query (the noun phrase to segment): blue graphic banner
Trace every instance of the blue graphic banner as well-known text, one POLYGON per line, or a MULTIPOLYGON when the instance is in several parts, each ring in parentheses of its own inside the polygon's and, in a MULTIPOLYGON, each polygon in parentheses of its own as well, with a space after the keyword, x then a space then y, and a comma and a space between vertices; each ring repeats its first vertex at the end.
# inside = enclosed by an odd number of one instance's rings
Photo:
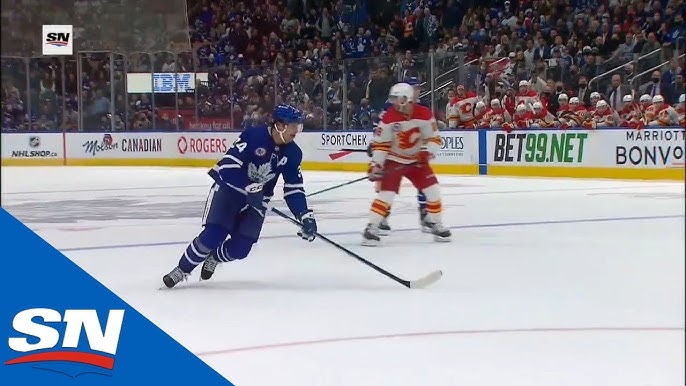
MULTIPOLYGON (((3 298, 0 304, 0 330, 3 336, 0 354, 0 385, 48 385, 53 386, 120 385, 212 385, 233 386, 230 382, 177 342, 108 289, 4 210, 0 208, 0 244, 4 275, 0 283, 3 298)), ((126 275, 124 268, 115 274, 126 275)), ((179 319, 184 311, 179 309, 179 319)))

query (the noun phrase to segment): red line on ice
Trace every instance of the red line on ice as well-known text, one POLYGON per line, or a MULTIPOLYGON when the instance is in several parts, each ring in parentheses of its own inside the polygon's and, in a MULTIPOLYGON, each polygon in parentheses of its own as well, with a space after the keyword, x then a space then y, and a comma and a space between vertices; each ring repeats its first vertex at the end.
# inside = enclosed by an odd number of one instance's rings
POLYGON ((330 343, 336 343, 356 341, 366 341, 388 339, 420 337, 427 337, 451 335, 503 334, 512 333, 559 333, 582 332, 673 332, 684 331, 684 327, 578 327, 574 328, 523 328, 501 329, 464 330, 426 332, 404 333, 348 337, 286 342, 253 346, 242 347, 219 350, 200 352, 196 353, 197 356, 204 356, 228 354, 242 352, 284 348, 305 346, 330 343))

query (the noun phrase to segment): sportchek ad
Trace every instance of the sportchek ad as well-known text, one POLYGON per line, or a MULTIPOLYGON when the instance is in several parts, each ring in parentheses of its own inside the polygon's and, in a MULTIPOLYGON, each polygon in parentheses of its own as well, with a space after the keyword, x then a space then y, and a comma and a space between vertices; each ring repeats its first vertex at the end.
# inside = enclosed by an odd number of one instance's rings
POLYGON ((95 309, 66 309, 62 315, 59 311, 47 308, 33 308, 24 310, 15 315, 12 322, 14 333, 8 339, 9 348, 17 354, 15 358, 6 361, 4 365, 14 365, 29 364, 37 369, 50 370, 73 377, 81 374, 108 371, 113 369, 123 323, 125 310, 121 309, 110 309, 105 322, 104 329, 95 309), (85 343, 79 338, 85 336, 85 343))
POLYGON ((566 133, 538 132, 536 133, 498 133, 495 137, 493 152, 495 162, 540 163, 582 163, 585 143, 588 137, 588 133, 566 133))

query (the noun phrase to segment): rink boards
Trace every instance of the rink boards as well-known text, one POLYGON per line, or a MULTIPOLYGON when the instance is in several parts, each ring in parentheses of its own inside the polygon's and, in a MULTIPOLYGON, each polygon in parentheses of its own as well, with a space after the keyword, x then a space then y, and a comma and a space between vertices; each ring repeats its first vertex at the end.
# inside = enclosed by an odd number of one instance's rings
MULTIPOLYGON (((540 129, 509 132, 488 129, 441 131, 441 148, 432 164, 437 173, 446 174, 636 179, 684 180, 684 156, 685 130, 681 127, 662 127, 637 130, 618 128, 587 130, 540 129)), ((238 137, 239 132, 88 132, 68 133, 42 132, 1 133, 2 165, 46 166, 51 165, 85 166, 212 166, 238 137)), ((328 131, 304 131, 296 139, 303 151, 303 168, 311 170, 346 171, 365 171, 369 160, 364 151, 372 138, 372 131, 328 131)))

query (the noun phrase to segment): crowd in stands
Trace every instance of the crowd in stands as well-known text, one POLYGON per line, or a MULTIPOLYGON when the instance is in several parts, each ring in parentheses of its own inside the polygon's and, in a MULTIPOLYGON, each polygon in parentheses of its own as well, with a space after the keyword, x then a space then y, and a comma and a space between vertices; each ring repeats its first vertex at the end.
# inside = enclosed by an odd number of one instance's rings
POLYGON ((246 1, 224 0, 187 0, 190 42, 193 50, 179 54, 87 54, 74 59, 34 58, 27 67, 20 58, 3 58, 3 129, 78 129, 80 109, 84 129, 103 130, 188 129, 194 120, 226 120, 225 128, 237 129, 269 120, 274 104, 288 102, 307 112, 306 129, 372 128, 382 110, 391 84, 413 77, 419 78, 421 103, 432 106, 438 119, 448 126, 455 126, 454 107, 465 91, 476 97, 469 109, 475 109, 477 99, 488 108, 495 99, 514 114, 510 100, 525 91, 554 116, 558 116, 562 94, 588 108, 595 108, 590 95, 596 92, 614 111, 621 111, 626 94, 636 101, 643 95, 661 95, 665 104, 678 105, 684 86, 686 35, 684 0, 316 0, 246 1), (209 74, 188 92, 174 94, 126 93, 126 73, 151 72, 193 72, 209 74), (81 61, 81 83, 77 82, 77 60, 81 61), (28 103, 33 114, 27 117, 28 103))

